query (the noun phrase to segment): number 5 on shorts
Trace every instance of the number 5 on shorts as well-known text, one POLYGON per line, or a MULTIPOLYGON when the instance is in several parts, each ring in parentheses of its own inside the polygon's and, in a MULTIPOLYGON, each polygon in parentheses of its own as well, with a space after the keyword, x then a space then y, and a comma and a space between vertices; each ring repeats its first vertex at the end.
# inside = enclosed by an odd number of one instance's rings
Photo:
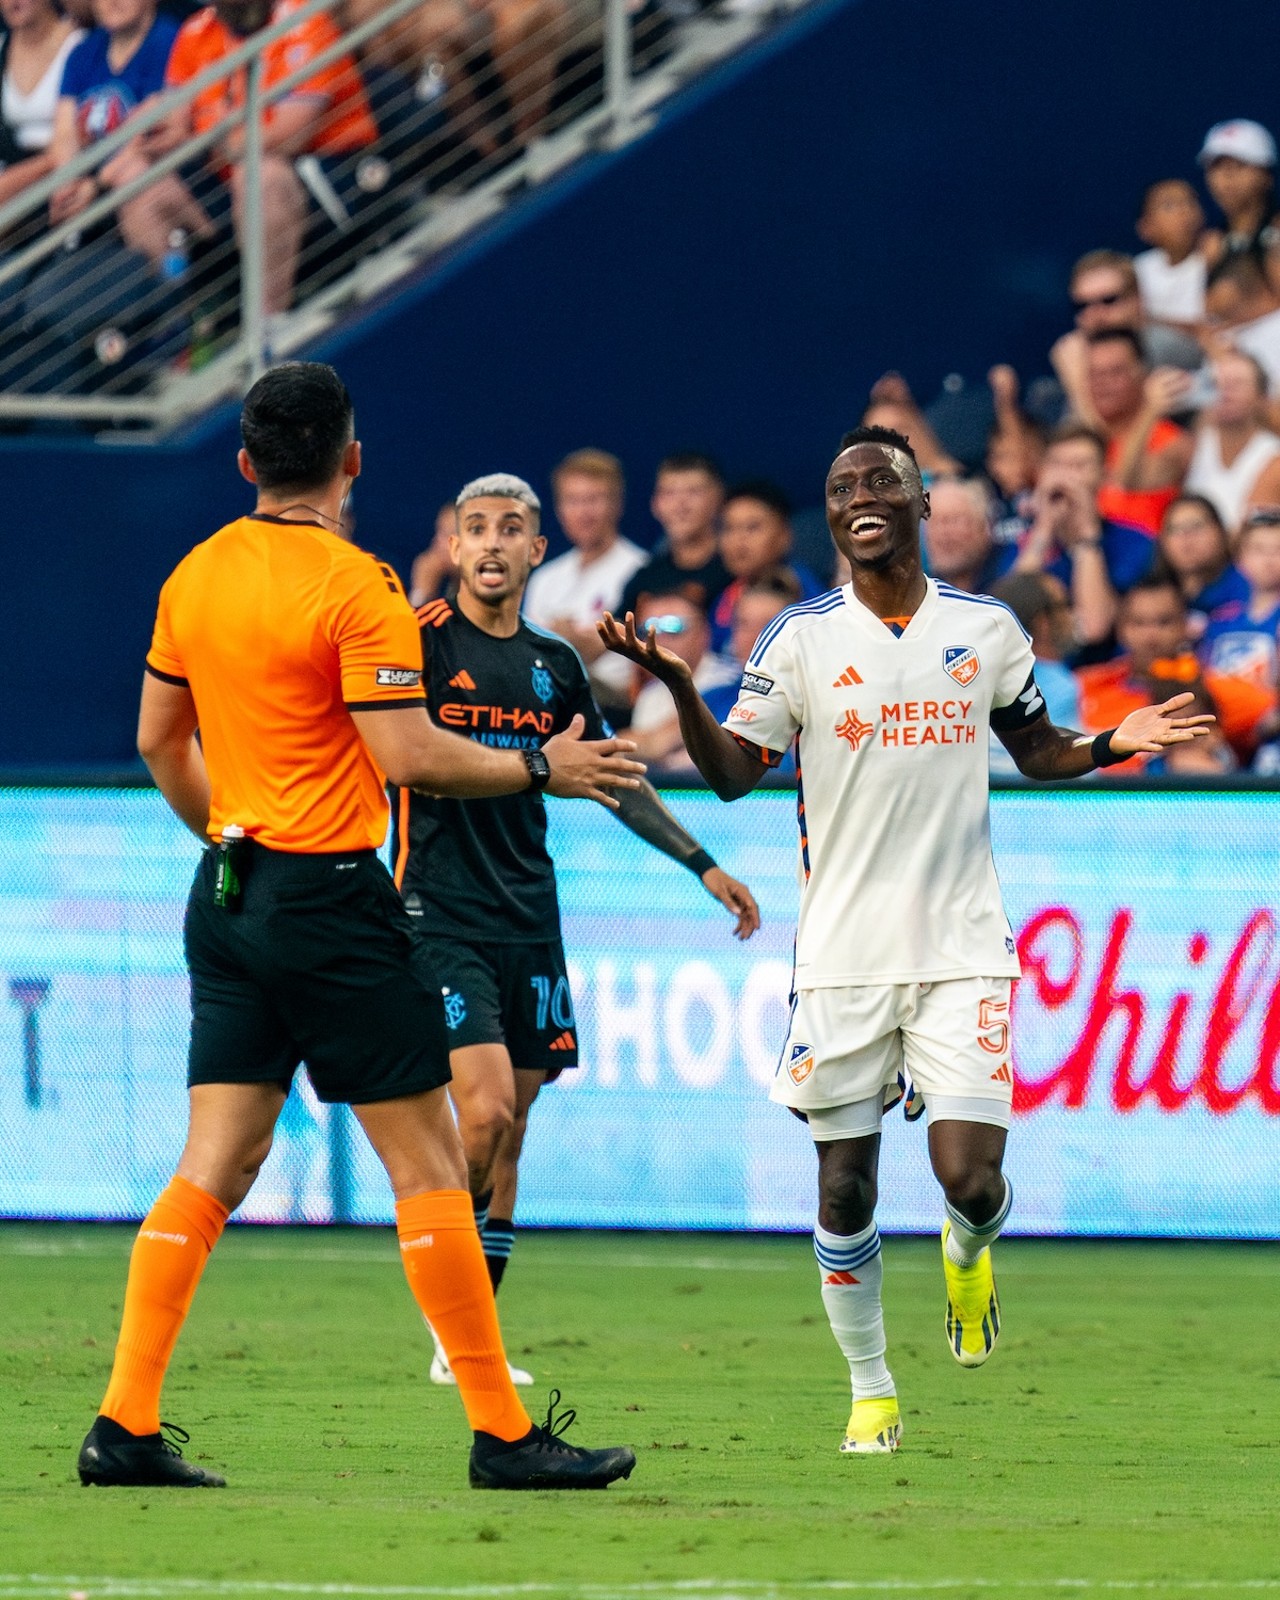
POLYGON ((985 998, 979 1003, 978 1044, 985 1052, 1002 1057, 1008 1052, 1010 1040, 1010 1028, 1008 1019, 1009 1001, 985 998))

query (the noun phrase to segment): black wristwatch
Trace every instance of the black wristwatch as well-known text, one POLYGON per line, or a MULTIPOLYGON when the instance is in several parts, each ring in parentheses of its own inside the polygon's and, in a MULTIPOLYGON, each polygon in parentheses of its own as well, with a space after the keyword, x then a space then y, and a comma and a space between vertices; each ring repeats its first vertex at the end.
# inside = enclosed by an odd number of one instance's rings
POLYGON ((551 771, 547 758, 541 750, 533 749, 526 749, 521 752, 530 776, 530 789, 534 792, 542 792, 547 786, 551 777, 551 771))

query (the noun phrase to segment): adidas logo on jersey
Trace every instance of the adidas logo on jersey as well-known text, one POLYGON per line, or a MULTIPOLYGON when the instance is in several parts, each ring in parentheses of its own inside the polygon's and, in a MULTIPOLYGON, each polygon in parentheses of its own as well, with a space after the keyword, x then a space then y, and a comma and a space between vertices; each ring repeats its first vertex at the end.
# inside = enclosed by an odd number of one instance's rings
POLYGON ((449 680, 449 686, 455 688, 466 690, 475 690, 476 686, 475 682, 467 670, 462 668, 454 677, 449 680))
POLYGON ((562 1033, 549 1045, 549 1049, 555 1051, 577 1050, 577 1042, 575 1034, 569 1029, 562 1033))
POLYGON ((849 665, 839 677, 833 681, 832 687, 841 687, 862 684, 864 680, 853 666, 849 665))
POLYGON ((439 628, 453 616, 453 610, 445 599, 436 599, 427 602, 416 610, 415 615, 421 625, 439 628))
POLYGON ((1008 1063, 1004 1063, 997 1071, 991 1074, 991 1081, 1009 1084, 1012 1084, 1013 1080, 1011 1069, 1008 1063))

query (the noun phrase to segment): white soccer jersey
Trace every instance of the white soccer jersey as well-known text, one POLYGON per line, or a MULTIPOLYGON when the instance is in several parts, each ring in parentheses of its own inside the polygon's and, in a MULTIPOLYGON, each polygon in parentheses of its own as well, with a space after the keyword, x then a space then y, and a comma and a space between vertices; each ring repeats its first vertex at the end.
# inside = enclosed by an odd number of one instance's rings
POLYGON ((743 675, 738 701, 724 723, 728 730, 773 752, 784 752, 798 734, 801 897, 796 952, 796 989, 984 977, 1017 977, 1020 970, 991 854, 988 806, 988 732, 993 712, 1005 728, 1032 722, 1043 712, 1029 639, 1007 607, 989 597, 970 595, 928 579, 925 599, 900 637, 855 598, 851 584, 783 611, 761 634, 743 675))

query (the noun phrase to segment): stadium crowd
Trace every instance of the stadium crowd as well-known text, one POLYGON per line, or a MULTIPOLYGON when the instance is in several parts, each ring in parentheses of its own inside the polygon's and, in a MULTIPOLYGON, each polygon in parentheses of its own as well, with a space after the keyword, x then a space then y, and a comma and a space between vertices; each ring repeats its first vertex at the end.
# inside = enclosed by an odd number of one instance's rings
MULTIPOLYGON (((372 240, 390 237, 412 217, 416 198, 483 178, 603 92, 603 12, 598 0, 430 0, 372 35, 359 50, 320 61, 350 29, 376 22, 389 0, 339 0, 332 10, 307 17, 263 51, 263 90, 319 64, 266 110, 263 132, 264 315, 283 314, 372 240)), ((191 0, 0 0, 0 206, 16 200, 147 107, 301 9, 306 0, 221 0, 202 9, 191 0)), ((101 220, 69 236, 62 251, 0 288, 0 383, 26 388, 32 379, 15 347, 74 319, 77 299, 98 326, 131 327, 131 308, 146 307, 138 327, 177 320, 183 331, 153 342, 166 359, 193 360, 212 327, 225 334, 238 322, 239 253, 245 200, 245 138, 243 126, 227 129, 192 160, 127 197, 101 220)), ((245 101, 245 72, 241 68, 127 143, 87 175, 68 177, 50 199, 0 230, 0 261, 137 179, 191 137, 211 133, 245 101)), ((634 69, 643 71, 667 54, 675 17, 699 10, 704 0, 645 0, 629 7, 634 69)), ((56 380, 36 371, 35 388, 92 387, 95 373, 58 372, 56 380)))
MULTIPOLYGON (((1052 720, 1093 733, 1115 726, 1130 710, 1188 690, 1218 719, 1216 734, 1144 762, 1146 775, 1280 773, 1277 637, 1280 626, 1280 232, 1274 218, 1275 142, 1261 125, 1237 120, 1211 128, 1199 156, 1206 184, 1223 222, 1210 230, 1193 184, 1165 179, 1149 187, 1135 231, 1148 248, 1134 258, 1114 249, 1093 249, 1076 262, 1068 285, 1076 323, 1047 353, 1052 375, 1021 389, 1010 367, 994 366, 978 411, 991 419, 982 458, 967 462, 953 407, 921 408, 901 376, 889 373, 874 386, 861 419, 909 435, 925 471, 933 511, 922 536, 928 570, 956 588, 1003 598, 1031 636, 1052 720)), ((568 638, 585 658, 601 705, 631 731, 652 771, 677 780, 692 772, 666 690, 602 649, 594 625, 604 611, 632 611, 693 667, 697 684, 713 709, 726 713, 753 642, 778 611, 843 580, 820 507, 794 514, 783 492, 763 479, 727 485, 715 461, 698 453, 670 454, 658 468, 648 507, 662 537, 650 553, 620 533, 625 485, 622 463, 604 451, 584 448, 566 457, 551 473, 554 513, 570 549, 534 573, 525 605, 529 619, 568 638)), ((435 539, 412 568, 412 597, 417 605, 448 591, 450 506, 440 508, 435 539)), ((1003 748, 993 743, 992 772, 1017 776, 1003 748)), ((1107 775, 1134 776, 1145 769, 1136 757, 1107 775)))
MULTIPOLYGON (((969 446, 954 407, 919 405, 903 377, 890 372, 874 385, 862 417, 910 436, 933 496, 924 549, 930 572, 959 588, 1003 597, 1033 636, 1053 717, 1091 732, 1116 723, 1126 709, 1189 687, 1220 719, 1217 737, 1173 750, 1158 763, 1165 772, 1280 772, 1276 634, 1280 623, 1280 231, 1275 214, 1276 141, 1262 125, 1237 119, 1211 128, 1198 156, 1215 221, 1210 226, 1194 183, 1180 176, 1151 183, 1134 226, 1142 253, 1093 248, 1077 260, 1067 286, 1075 322, 1047 352, 1047 373, 1022 388, 1011 367, 994 365, 977 410, 990 424, 981 453, 969 446)), ((317 231, 347 225, 383 193, 392 164, 417 161, 443 181, 486 168, 551 124, 578 74, 591 74, 585 0, 424 0, 420 8, 372 39, 361 56, 340 54, 271 108, 264 127, 265 313, 287 311, 317 231)), ((587 661, 600 702, 665 777, 690 772, 668 695, 601 650, 594 624, 605 610, 631 609, 689 661, 710 704, 727 703, 754 636, 779 610, 840 580, 820 508, 794 513, 782 491, 763 479, 729 485, 705 454, 674 453, 659 466, 649 506, 662 538, 651 554, 622 536, 623 466, 606 451, 580 449, 552 472, 555 516, 571 548, 537 572, 527 598, 530 619, 567 637, 587 661)), ((223 0, 202 9, 180 0, 0 0, 0 205, 57 171, 167 89, 183 84, 301 6, 303 0, 223 0)), ((244 201, 244 132, 235 129, 209 147, 207 160, 170 173, 125 201, 87 240, 126 250, 157 276, 200 277, 200 259, 238 237, 244 201)), ((100 196, 131 182, 193 132, 212 131, 245 93, 233 76, 119 150, 93 173, 57 186, 39 226, 72 220, 100 196)), ((386 0, 346 0, 285 34, 263 57, 266 85, 305 68, 386 0)), ((0 293, 10 344, 28 337, 44 299, 64 317, 69 265, 64 254, 0 293)), ((434 543, 415 563, 412 586, 419 603, 448 588, 447 518, 442 515, 434 543)), ((675 0, 648 0, 630 13, 638 44, 653 60, 671 26, 675 0)), ((30 240, 31 223, 0 240, 0 255, 30 240)))

